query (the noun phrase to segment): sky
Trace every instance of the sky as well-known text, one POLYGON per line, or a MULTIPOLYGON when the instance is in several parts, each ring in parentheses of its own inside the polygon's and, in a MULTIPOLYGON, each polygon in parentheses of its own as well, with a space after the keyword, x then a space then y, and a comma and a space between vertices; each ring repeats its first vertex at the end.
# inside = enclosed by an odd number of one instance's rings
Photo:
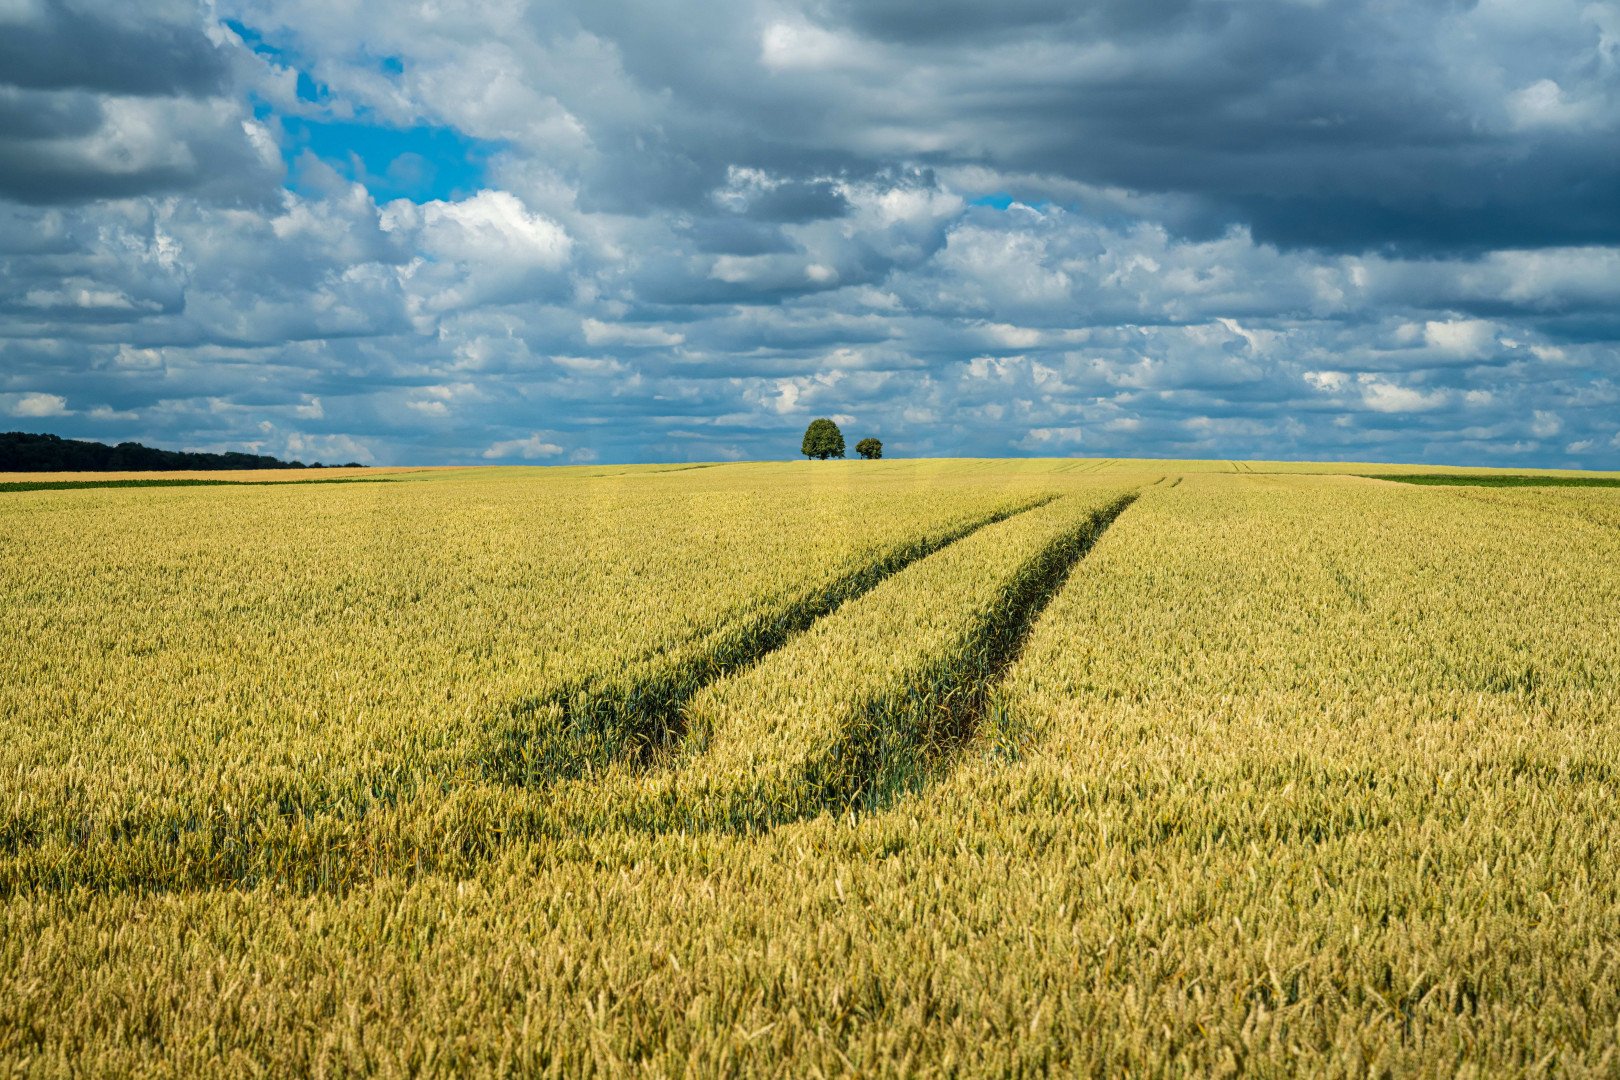
POLYGON ((0 427, 106 441, 377 464, 546 464, 791 458, 809 419, 832 416, 850 441, 875 435, 891 456, 1150 456, 1620 468, 1620 0, 535 0, 0 0, 0 427))

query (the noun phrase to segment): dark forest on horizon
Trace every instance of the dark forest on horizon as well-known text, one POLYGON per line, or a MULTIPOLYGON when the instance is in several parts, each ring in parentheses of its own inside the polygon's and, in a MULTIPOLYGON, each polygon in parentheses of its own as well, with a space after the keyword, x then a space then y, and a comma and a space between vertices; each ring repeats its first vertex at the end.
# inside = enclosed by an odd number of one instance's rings
POLYGON ((93 441, 65 439, 48 433, 0 432, 0 472, 110 472, 133 471, 206 471, 362 467, 356 462, 341 466, 282 460, 271 456, 232 452, 218 453, 162 450, 131 441, 110 445, 93 441))

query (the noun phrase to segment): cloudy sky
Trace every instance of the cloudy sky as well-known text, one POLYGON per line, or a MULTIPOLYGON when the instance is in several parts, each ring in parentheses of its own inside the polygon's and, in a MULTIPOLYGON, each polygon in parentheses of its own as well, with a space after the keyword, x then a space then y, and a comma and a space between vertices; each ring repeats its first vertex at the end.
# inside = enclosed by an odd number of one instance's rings
POLYGON ((833 415, 851 439, 876 434, 897 454, 1306 458, 1620 468, 1620 0, 315 0, 0 0, 0 429, 379 464, 668 460, 790 457, 809 418, 833 415))

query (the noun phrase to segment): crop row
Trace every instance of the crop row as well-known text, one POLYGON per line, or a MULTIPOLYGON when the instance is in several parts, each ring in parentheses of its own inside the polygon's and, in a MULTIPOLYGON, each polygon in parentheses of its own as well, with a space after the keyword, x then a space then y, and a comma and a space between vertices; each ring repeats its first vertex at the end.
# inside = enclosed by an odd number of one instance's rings
POLYGON ((833 477, 791 487, 708 471, 535 481, 498 474, 368 485, 27 493, 8 497, 3 516, 5 617, 15 643, 0 659, 0 712, 7 720, 0 756, 0 880, 8 890, 45 880, 101 882, 101 886, 260 880, 244 871, 270 835, 309 835, 312 846, 351 834, 361 819, 413 799, 424 785, 442 793, 491 747, 491 723, 518 702, 674 651, 782 609, 909 550, 919 536, 943 536, 1027 505, 1041 493, 1031 484, 968 487, 920 470, 878 466, 844 482, 833 477))
POLYGON ((1069 496, 977 531, 918 562, 846 604, 766 659, 697 693, 685 708, 688 730, 672 765, 647 774, 635 759, 544 792, 487 781, 491 770, 476 759, 427 777, 401 775, 370 799, 326 804, 313 814, 298 802, 303 793, 262 785, 235 792, 235 801, 150 804, 104 824, 101 832, 11 834, 7 890, 203 886, 211 884, 272 885, 297 891, 345 889, 382 873, 467 872, 513 842, 535 837, 574 838, 604 829, 758 828, 824 810, 873 803, 919 780, 928 758, 956 737, 1064 572, 1130 498, 1125 495, 1069 496))
POLYGON ((492 745, 481 749, 477 756, 485 774, 506 783, 529 785, 581 773, 620 760, 645 761, 683 735, 685 704, 704 686, 760 660, 851 599, 866 592, 901 569, 979 529, 1052 499, 1041 495, 1031 501, 1009 503, 977 519, 952 522, 879 552, 868 562, 830 580, 814 581, 801 593, 765 598, 754 608, 706 632, 628 664, 592 674, 545 697, 516 702, 493 733, 492 745))
POLYGON ((618 829, 680 832, 707 830, 754 832, 824 812, 871 811, 916 788, 971 733, 997 677, 1014 656, 1037 616, 1074 564, 1135 496, 1117 490, 1067 496, 976 532, 886 580, 865 595, 841 607, 758 664, 716 681, 692 696, 682 712, 683 740, 661 769, 620 768, 552 789, 546 802, 523 813, 522 831, 567 839, 618 829))
MULTIPOLYGON (((8 658, 20 675, 3 690, 14 702, 0 810, 0 889, 193 887, 219 883, 336 887, 392 866, 468 865, 502 843, 519 811, 482 788, 534 774, 524 756, 537 744, 512 738, 517 684, 606 690, 617 729, 569 730, 547 750, 574 763, 602 765, 668 726, 672 709, 698 686, 749 662, 828 609, 930 550, 1048 497, 1025 485, 967 488, 881 467, 829 491, 780 493, 708 471, 673 477, 615 477, 628 491, 590 485, 594 506, 563 486, 538 498, 512 483, 399 486, 404 505, 330 493, 322 501, 288 489, 264 489, 251 505, 161 494, 190 511, 179 517, 159 502, 117 506, 122 522, 142 532, 145 555, 109 569, 53 560, 43 544, 28 553, 40 571, 13 599, 30 648, 8 658), (369 511, 389 514, 389 560, 359 563, 340 549, 369 511), (431 825, 446 804, 492 805, 484 826, 441 832, 431 825), (251 543, 215 549, 208 534, 241 528, 246 505, 262 518, 251 543), (492 533, 466 523, 519 513, 549 532, 523 537, 509 521, 492 533), (743 516, 680 521, 709 498, 743 516), (434 566, 447 588, 415 583, 407 556, 434 566), (49 633, 78 619, 77 640, 49 633), (409 531, 429 513, 437 528, 409 531), (144 629, 157 639, 133 649, 144 629)), ((45 508, 33 515, 43 527, 86 518, 45 508)))

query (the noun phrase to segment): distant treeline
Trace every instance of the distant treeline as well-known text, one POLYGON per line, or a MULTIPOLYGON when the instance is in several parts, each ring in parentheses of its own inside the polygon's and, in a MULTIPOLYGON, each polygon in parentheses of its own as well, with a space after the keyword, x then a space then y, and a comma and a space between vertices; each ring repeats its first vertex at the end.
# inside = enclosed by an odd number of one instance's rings
POLYGON ((133 442, 126 442, 111 446, 99 442, 63 439, 54 435, 8 432, 0 434, 0 472, 28 472, 171 471, 190 470, 201 471, 346 467, 361 467, 357 462, 339 466, 284 461, 270 456, 234 452, 212 453, 161 450, 133 442))
POLYGON ((1525 487, 1620 487, 1620 477, 1609 476, 1488 474, 1449 474, 1369 474, 1371 478, 1410 484, 1445 486, 1525 487))

